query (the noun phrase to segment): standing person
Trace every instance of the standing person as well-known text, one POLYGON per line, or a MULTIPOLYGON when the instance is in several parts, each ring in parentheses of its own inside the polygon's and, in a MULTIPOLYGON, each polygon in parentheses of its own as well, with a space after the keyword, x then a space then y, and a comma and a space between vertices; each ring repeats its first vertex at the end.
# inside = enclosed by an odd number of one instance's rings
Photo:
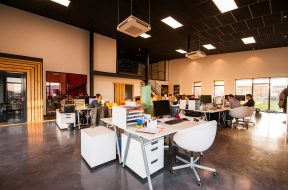
POLYGON ((287 87, 283 89, 279 96, 279 100, 278 104, 279 108, 283 108, 283 112, 286 113, 287 113, 287 104, 288 88, 288 84, 287 87))
POLYGON ((251 94, 246 94, 246 96, 247 102, 243 104, 243 106, 254 107, 255 103, 255 100, 254 102, 253 98, 251 94))
POLYGON ((230 94, 228 96, 229 105, 231 109, 238 108, 236 107, 241 107, 242 106, 239 101, 234 98, 234 95, 230 94))

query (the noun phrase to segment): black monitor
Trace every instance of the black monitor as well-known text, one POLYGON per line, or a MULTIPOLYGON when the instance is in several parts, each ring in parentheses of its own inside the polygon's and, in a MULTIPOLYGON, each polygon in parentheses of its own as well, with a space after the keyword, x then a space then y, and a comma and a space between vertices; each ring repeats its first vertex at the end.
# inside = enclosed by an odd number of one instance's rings
POLYGON ((212 103, 212 96, 210 95, 201 95, 200 98, 200 102, 205 104, 210 103, 212 103))
POLYGON ((245 101, 245 95, 235 95, 235 99, 239 101, 245 101))
POLYGON ((153 101, 153 108, 154 114, 155 116, 159 116, 161 117, 165 115, 169 115, 170 113, 170 105, 169 100, 161 100, 157 101, 153 101))

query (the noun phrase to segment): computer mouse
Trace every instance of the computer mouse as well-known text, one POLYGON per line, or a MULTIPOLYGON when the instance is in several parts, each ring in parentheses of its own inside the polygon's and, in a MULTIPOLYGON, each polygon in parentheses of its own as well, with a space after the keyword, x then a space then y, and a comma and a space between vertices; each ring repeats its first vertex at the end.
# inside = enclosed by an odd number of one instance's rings
POLYGON ((197 122, 200 120, 195 118, 193 120, 197 122))

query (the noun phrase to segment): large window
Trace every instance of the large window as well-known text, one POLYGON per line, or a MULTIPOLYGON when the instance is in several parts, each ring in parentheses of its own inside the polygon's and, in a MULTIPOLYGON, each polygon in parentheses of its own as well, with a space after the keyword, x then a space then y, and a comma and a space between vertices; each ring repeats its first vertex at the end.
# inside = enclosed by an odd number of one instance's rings
POLYGON ((215 80, 214 83, 214 97, 220 96, 224 96, 224 81, 222 80, 215 80))
POLYGON ((201 94, 202 89, 202 85, 201 81, 196 81, 198 82, 194 82, 194 93, 195 97, 199 97, 201 94))
POLYGON ((252 79, 242 79, 240 80, 236 80, 236 95, 241 95, 252 94, 252 79))
POLYGON ((270 110, 277 111, 281 111, 278 106, 279 96, 282 90, 286 87, 287 87, 288 83, 288 78, 271 78, 270 85, 270 110))
POLYGON ((283 89, 287 86, 288 82, 288 77, 272 77, 270 78, 262 78, 248 79, 244 79, 236 80, 235 88, 236 95, 239 95, 252 94, 255 101, 255 106, 256 108, 260 108, 262 110, 281 111, 278 106, 279 95, 283 89))
POLYGON ((46 74, 46 105, 47 115, 54 115, 55 113, 55 109, 59 109, 60 107, 60 101, 64 98, 70 95, 74 98, 76 96, 82 96, 87 94, 87 75, 76 74, 66 73, 53 72, 47 71, 46 74))
POLYGON ((260 78, 256 79, 253 79, 253 96, 255 103, 255 108, 260 108, 260 110, 268 110, 269 108, 269 78, 260 78))

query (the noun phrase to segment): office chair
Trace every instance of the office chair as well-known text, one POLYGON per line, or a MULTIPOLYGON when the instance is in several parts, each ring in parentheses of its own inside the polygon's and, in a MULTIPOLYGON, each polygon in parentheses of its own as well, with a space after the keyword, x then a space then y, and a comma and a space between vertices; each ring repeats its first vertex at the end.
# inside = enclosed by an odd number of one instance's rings
POLYGON ((252 123, 254 127, 255 123, 251 121, 252 116, 254 111, 254 107, 250 107, 245 106, 241 107, 240 107, 232 109, 229 111, 229 115, 237 120, 236 121, 235 123, 232 123, 232 127, 236 127, 238 129, 242 129, 237 127, 240 126, 240 125, 247 129, 248 129, 248 124, 251 123, 252 123), (244 119, 247 118, 251 118, 247 120, 244 119))
POLYGON ((200 158, 201 157, 194 158, 193 156, 193 152, 203 152, 209 148, 213 144, 216 134, 217 126, 217 122, 214 120, 199 125, 194 127, 188 128, 184 130, 178 132, 174 135, 173 139, 177 146, 192 153, 189 161, 184 159, 177 155, 176 154, 176 159, 181 161, 182 162, 186 164, 172 167, 172 173, 174 174, 176 170, 184 168, 191 168, 196 176, 198 185, 201 186, 201 183, 200 178, 195 168, 198 168, 206 170, 213 172, 213 176, 218 176, 218 174, 215 169, 204 166, 197 164, 200 158))

